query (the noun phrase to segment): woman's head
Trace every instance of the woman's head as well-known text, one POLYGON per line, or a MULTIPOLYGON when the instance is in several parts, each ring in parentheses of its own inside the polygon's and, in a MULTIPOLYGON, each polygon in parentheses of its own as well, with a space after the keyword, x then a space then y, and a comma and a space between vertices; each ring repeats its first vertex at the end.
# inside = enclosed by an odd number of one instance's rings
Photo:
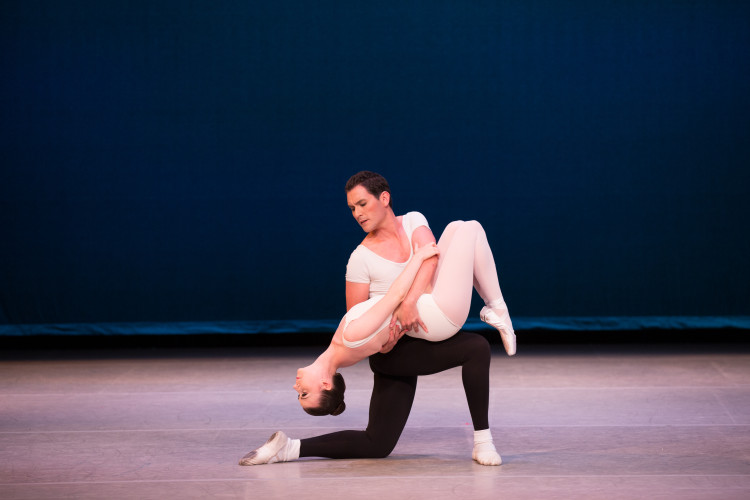
POLYGON ((298 398, 303 409, 308 413, 316 416, 329 415, 337 415, 343 412, 346 406, 344 402, 345 383, 342 375, 338 372, 333 375, 326 375, 317 369, 314 364, 298 370, 294 388, 298 393, 298 398))
POLYGON ((343 377, 340 373, 335 373, 332 379, 332 385, 330 389, 323 389, 320 394, 317 405, 313 406, 303 406, 303 409, 309 414, 315 416, 334 415, 339 415, 345 410, 346 406, 344 401, 345 383, 343 377))
POLYGON ((379 198, 383 192, 388 193, 389 198, 389 202, 388 206, 392 207, 392 201, 390 198, 391 191, 388 182, 382 175, 369 171, 362 171, 353 175, 347 182, 345 188, 346 193, 349 193, 351 190, 360 185, 364 187, 368 192, 377 198, 379 198))

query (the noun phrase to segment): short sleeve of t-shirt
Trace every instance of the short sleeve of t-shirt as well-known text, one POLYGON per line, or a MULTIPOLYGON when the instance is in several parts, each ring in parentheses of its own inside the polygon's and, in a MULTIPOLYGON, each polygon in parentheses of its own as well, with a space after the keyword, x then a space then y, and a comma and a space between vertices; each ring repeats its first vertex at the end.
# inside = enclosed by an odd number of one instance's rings
POLYGON ((346 281, 357 283, 370 283, 370 278, 367 263, 365 256, 362 252, 354 250, 350 256, 346 269, 346 281))
POLYGON ((407 232, 410 242, 411 242, 414 230, 421 226, 425 226, 429 228, 427 220, 424 215, 419 212, 413 211, 415 212, 410 212, 404 215, 402 219, 402 223, 406 232, 407 232))

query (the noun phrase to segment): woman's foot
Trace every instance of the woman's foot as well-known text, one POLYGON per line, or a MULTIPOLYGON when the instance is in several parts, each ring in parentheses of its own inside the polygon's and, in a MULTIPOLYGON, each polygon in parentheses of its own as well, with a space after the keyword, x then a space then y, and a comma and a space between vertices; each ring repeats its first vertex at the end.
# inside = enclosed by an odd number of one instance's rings
POLYGON ((485 306, 480 312, 480 319, 484 322, 494 327, 499 331, 505 350, 509 356, 513 356, 516 352, 516 338, 507 308, 499 314, 495 310, 485 306))
POLYGON ((290 461, 299 458, 299 449, 300 441, 289 439, 283 431, 277 431, 268 439, 266 443, 257 449, 250 452, 243 457, 238 464, 245 466, 252 465, 267 464, 290 461))

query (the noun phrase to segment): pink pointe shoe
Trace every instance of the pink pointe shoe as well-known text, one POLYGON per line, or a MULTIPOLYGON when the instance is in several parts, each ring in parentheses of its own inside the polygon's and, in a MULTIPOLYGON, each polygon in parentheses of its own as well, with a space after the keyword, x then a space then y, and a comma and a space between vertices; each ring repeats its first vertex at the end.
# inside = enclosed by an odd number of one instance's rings
POLYGON ((496 328, 499 332, 505 349, 509 356, 513 356, 516 352, 516 338, 507 309, 501 317, 493 310, 486 306, 480 311, 480 319, 484 322, 496 328))

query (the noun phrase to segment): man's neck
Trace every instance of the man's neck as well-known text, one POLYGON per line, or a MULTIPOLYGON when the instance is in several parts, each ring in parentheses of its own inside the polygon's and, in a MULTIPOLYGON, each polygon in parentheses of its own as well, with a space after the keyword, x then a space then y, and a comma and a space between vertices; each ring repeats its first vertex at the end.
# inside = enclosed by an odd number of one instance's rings
POLYGON ((389 209, 386 217, 379 226, 368 234, 368 237, 376 241, 381 241, 398 238, 400 229, 400 224, 392 209, 389 209))

